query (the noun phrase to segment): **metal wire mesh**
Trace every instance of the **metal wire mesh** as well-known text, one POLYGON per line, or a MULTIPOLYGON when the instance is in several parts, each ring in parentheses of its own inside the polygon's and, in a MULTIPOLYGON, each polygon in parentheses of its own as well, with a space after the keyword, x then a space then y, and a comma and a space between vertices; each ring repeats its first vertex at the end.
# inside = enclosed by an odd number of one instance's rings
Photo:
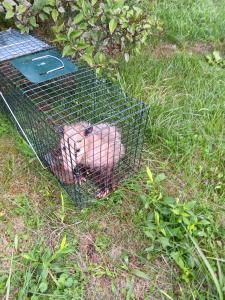
POLYGON ((31 35, 26 34, 22 34, 16 30, 12 29, 8 29, 10 30, 0 32, 0 62, 28 54, 51 48, 52 47, 43 41, 31 35))
POLYGON ((117 186, 123 180, 135 172, 139 167, 143 144, 144 133, 148 115, 148 108, 143 102, 129 98, 120 88, 97 78, 95 72, 85 65, 77 63, 78 71, 38 84, 30 83, 8 60, 0 64, 0 88, 6 100, 40 159, 58 179, 76 203, 81 206, 97 197, 103 197, 117 186))

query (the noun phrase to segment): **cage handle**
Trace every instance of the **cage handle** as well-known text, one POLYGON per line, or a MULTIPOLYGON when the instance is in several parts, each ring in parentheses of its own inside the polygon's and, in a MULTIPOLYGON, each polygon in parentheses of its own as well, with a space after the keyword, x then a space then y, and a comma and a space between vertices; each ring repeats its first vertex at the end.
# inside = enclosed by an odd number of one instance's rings
POLYGON ((44 73, 44 74, 48 74, 59 70, 62 69, 64 69, 65 66, 62 60, 55 56, 51 55, 43 55, 45 56, 36 57, 38 58, 33 58, 32 61, 35 61, 48 58, 51 57, 49 58, 53 58, 57 60, 62 64, 61 66, 50 70, 44 73))
POLYGON ((45 168, 45 167, 41 161, 38 155, 29 139, 24 131, 21 126, 19 122, 13 112, 5 98, 2 92, 0 90, 0 96, 1 96, 3 100, 13 117, 16 123, 20 129, 26 140, 29 145, 33 151, 38 160, 43 168, 45 168))

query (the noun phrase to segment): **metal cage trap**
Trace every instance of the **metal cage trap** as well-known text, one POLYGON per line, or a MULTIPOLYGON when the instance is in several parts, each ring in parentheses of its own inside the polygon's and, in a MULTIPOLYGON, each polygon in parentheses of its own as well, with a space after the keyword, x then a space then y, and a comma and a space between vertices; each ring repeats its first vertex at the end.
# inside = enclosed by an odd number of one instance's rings
POLYGON ((118 87, 102 80, 97 77, 94 70, 87 66, 67 58, 63 58, 57 50, 45 42, 32 35, 23 35, 15 30, 0 32, 0 100, 1 108, 8 113, 10 117, 31 147, 42 165, 47 168, 54 174, 77 205, 82 206, 88 202, 97 198, 102 198, 117 187, 120 182, 138 170, 140 162, 149 108, 142 102, 130 98, 118 87))

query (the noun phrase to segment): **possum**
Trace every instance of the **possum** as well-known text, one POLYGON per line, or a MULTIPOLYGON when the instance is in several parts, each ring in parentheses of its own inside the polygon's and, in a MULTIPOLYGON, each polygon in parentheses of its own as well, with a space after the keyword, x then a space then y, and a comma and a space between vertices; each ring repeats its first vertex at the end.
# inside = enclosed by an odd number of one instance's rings
POLYGON ((113 169, 118 162, 125 156, 125 148, 121 140, 121 134, 119 130, 116 126, 106 123, 102 123, 94 125, 87 122, 80 122, 72 125, 65 125, 63 129, 63 137, 61 140, 61 146, 63 165, 65 170, 70 173, 73 172, 75 173, 77 168, 81 170, 81 173, 78 177, 78 183, 81 184, 88 172, 90 173, 100 187, 100 191, 97 196, 99 198, 105 197, 113 188, 115 183, 113 185, 113 169))

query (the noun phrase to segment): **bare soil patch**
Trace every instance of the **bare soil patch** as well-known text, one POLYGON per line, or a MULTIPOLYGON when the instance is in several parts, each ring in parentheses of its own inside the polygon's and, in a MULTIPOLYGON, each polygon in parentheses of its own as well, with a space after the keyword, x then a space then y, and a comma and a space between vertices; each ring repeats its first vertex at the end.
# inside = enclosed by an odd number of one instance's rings
POLYGON ((80 253, 81 255, 86 257, 91 263, 100 263, 101 259, 101 258, 97 252, 94 244, 96 239, 95 235, 90 233, 89 233, 82 235, 80 238, 80 253))
POLYGON ((197 54, 201 54, 203 55, 209 53, 213 51, 214 47, 213 45, 209 43, 198 42, 188 48, 189 52, 195 53, 197 54))
POLYGON ((176 53, 177 51, 177 46, 176 44, 172 44, 164 43, 166 44, 162 44, 157 47, 153 50, 153 54, 156 58, 169 57, 176 53))

